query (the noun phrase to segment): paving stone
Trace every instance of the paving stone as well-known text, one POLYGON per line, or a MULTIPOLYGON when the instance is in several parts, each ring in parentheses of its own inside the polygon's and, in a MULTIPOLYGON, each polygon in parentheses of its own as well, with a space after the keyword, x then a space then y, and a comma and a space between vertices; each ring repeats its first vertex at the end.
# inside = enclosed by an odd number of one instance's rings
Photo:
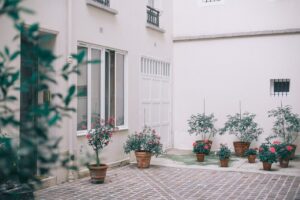
POLYGON ((300 198, 300 177, 280 175, 239 172, 222 171, 169 167, 151 166, 151 168, 142 170, 137 168, 135 164, 113 169, 108 171, 106 180, 104 184, 91 184, 88 178, 81 179, 70 183, 66 183, 42 190, 36 192, 36 199, 44 200, 61 199, 65 200, 69 199, 88 200, 99 199, 104 200, 125 199, 136 200, 140 199, 147 200, 177 200, 228 199, 232 200, 237 199, 251 200, 266 199, 294 200, 300 198))

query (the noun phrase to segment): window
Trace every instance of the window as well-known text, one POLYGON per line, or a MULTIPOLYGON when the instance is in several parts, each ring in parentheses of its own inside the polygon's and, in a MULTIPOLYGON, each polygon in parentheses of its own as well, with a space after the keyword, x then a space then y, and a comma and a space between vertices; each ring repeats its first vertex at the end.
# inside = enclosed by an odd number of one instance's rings
POLYGON ((224 4, 224 1, 226 0, 198 0, 198 5, 202 7, 203 5, 203 7, 216 5, 220 5, 224 4))
POLYGON ((108 7, 110 6, 110 1, 108 0, 92 0, 94 1, 108 7))
POLYGON ((84 51, 86 56, 84 61, 91 60, 101 60, 101 62, 84 63, 80 65, 81 74, 77 77, 77 129, 80 133, 78 134, 84 134, 88 130, 94 127, 95 123, 95 119, 99 117, 106 120, 111 117, 114 117, 116 122, 116 126, 125 127, 126 123, 125 110, 125 69, 125 57, 124 53, 116 52, 115 51, 102 48, 96 48, 88 46, 79 46, 77 51, 84 51))
POLYGON ((284 95, 288 95, 288 94, 290 90, 290 79, 271 79, 270 83, 271 87, 270 86, 271 91, 271 95, 275 95, 273 96, 279 95, 277 96, 281 95, 283 96, 284 95))

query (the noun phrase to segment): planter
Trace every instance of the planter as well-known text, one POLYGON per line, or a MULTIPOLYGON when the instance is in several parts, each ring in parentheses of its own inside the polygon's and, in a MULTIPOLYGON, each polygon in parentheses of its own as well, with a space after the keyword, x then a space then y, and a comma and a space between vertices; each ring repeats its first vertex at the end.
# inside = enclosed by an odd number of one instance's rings
POLYGON ((198 163, 199 162, 204 162, 205 156, 205 154, 199 154, 197 153, 196 155, 198 163))
POLYGON ((286 159, 279 158, 280 166, 280 167, 284 168, 288 168, 290 158, 284 158, 286 159))
POLYGON ((139 168, 149 168, 152 154, 150 152, 140 151, 136 151, 135 154, 137 162, 138 169, 139 168))
POLYGON ((238 142, 233 142, 234 148, 235 149, 235 153, 236 155, 241 157, 244 156, 246 150, 248 150, 250 146, 250 142, 244 142, 236 141, 238 142))
POLYGON ((225 160, 220 160, 220 166, 223 167, 228 167, 229 159, 223 159, 225 160))
POLYGON ((256 157, 256 155, 249 155, 248 158, 248 162, 251 163, 255 163, 256 157))
POLYGON ((295 158, 295 154, 297 146, 298 145, 291 144, 290 146, 294 147, 293 148, 292 152, 293 150, 291 157, 290 158, 291 160, 295 158))
MULTIPOLYGON (((209 150, 208 155, 210 153, 211 147, 213 142, 210 140, 207 141, 209 142, 206 142, 206 144, 209 144, 209 150)), ((200 143, 201 142, 205 143, 205 142, 203 141, 205 140, 197 140, 196 143, 200 143)))
POLYGON ((271 169, 272 164, 267 162, 263 162, 263 170, 270 171, 271 169))
POLYGON ((100 183, 104 183, 106 175, 106 173, 108 166, 104 164, 99 165, 101 166, 93 165, 89 165, 88 167, 90 172, 91 182, 96 184, 100 183))
POLYGON ((18 187, 19 188, 9 189, 11 190, 1 191, 0 192, 1 193, 2 191, 2 196, 1 198, 1 194, 0 194, 1 199, 10 200, 34 200, 34 195, 33 190, 32 190, 28 188, 18 187))

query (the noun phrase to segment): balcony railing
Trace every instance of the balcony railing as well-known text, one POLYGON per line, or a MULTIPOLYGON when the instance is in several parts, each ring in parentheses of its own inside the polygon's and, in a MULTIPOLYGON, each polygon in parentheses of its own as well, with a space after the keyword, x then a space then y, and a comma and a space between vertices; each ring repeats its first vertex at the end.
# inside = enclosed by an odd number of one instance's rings
POLYGON ((147 6, 147 22, 155 26, 159 27, 159 18, 160 12, 157 10, 149 6, 147 6))
POLYGON ((99 3, 105 6, 109 7, 110 5, 110 0, 92 0, 99 3))

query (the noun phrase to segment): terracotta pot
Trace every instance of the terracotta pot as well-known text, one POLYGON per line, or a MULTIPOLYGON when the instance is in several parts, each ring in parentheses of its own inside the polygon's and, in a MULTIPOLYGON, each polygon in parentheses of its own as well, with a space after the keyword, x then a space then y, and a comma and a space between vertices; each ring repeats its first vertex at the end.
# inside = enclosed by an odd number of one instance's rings
POLYGON ((204 162, 205 156, 205 154, 198 154, 197 152, 196 157, 197 155, 197 161, 200 162, 204 162))
POLYGON ((250 146, 250 142, 245 142, 235 141, 237 142, 233 142, 234 147, 235 151, 235 153, 236 155, 241 157, 244 156, 246 150, 248 150, 250 146))
POLYGON ((90 172, 91 182, 96 184, 100 183, 104 183, 105 179, 108 166, 104 164, 102 164, 99 166, 98 167, 95 163, 95 165, 89 165, 88 167, 90 172))
POLYGON ((293 148, 292 152, 293 150, 293 152, 290 158, 291 160, 295 158, 295 154, 297 146, 298 145, 291 144, 290 146, 294 147, 293 148))
POLYGON ((152 154, 150 152, 140 151, 136 151, 135 154, 137 162, 138 169, 139 168, 149 168, 152 154))
POLYGON ((225 160, 220 160, 220 166, 223 167, 228 167, 229 159, 223 159, 225 160))
POLYGON ((272 170, 271 169, 272 164, 267 162, 263 162, 263 169, 268 171, 272 170))
POLYGON ((248 162, 251 163, 255 163, 256 157, 256 155, 249 155, 248 158, 248 162))
MULTIPOLYGON (((208 155, 210 153, 211 147, 213 142, 210 140, 208 140, 207 144, 209 144, 209 150, 208 155)), ((196 143, 198 143, 203 142, 204 144, 204 140, 197 140, 196 143)))
POLYGON ((284 168, 288 168, 290 158, 286 158, 286 159, 279 158, 280 166, 280 167, 284 168))

